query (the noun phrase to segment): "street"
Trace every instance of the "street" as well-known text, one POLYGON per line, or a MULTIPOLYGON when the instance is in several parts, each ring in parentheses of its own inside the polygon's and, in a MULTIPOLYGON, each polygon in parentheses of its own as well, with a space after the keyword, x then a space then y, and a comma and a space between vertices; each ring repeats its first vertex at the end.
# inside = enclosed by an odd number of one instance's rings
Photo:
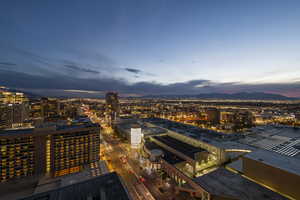
POLYGON ((121 147, 119 141, 116 139, 106 134, 103 134, 103 137, 106 142, 111 148, 107 151, 105 151, 104 155, 104 159, 106 159, 108 163, 108 167, 112 170, 117 172, 123 179, 128 189, 128 190, 134 199, 145 199, 150 200, 154 199, 151 194, 140 179, 138 178, 141 177, 138 165, 136 162, 134 165, 134 161, 129 157, 127 152, 121 147), (128 158, 128 162, 122 162, 120 158, 126 154, 128 158))
MULTIPOLYGON (((159 188, 161 187, 162 182, 160 178, 156 173, 151 176, 141 167, 141 164, 138 158, 138 153, 136 149, 131 149, 130 145, 118 137, 110 127, 104 126, 101 132, 102 137, 103 141, 101 147, 101 152, 103 152, 101 156, 101 160, 106 160, 108 167, 110 171, 116 171, 120 175, 124 182, 130 194, 134 200, 169 200, 186 199, 185 196, 179 195, 174 193, 174 189, 170 187, 162 192, 159 188)), ((101 120, 93 114, 89 114, 87 113, 92 121, 92 122, 101 124, 101 120)))

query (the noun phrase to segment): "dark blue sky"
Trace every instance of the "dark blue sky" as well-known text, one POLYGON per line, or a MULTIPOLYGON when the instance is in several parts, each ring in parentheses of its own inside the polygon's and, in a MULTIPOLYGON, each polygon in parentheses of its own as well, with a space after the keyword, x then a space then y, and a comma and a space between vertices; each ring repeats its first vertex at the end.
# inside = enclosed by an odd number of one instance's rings
POLYGON ((224 0, 185 0, 118 0, 91 0, 87 1, 61 0, 42 1, 38 0, 2 0, 0 10, 0 77, 4 85, 20 88, 72 90, 115 90, 125 93, 147 94, 152 93, 183 93, 257 91, 279 93, 291 96, 300 96, 300 0, 262 0, 256 1, 224 0))

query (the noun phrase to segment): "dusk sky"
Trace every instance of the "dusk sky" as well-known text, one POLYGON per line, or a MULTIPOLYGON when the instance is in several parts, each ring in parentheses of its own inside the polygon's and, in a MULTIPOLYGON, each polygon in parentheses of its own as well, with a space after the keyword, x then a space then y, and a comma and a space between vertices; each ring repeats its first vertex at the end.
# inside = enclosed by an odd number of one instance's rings
POLYGON ((236 92, 267 92, 300 97, 300 0, 250 0, 246 1, 234 0, 119 0, 80 0, 2 0, 0 6, 0 85, 40 92, 64 92, 85 91, 92 93, 114 90, 126 94, 193 94, 215 92, 231 93, 236 92))

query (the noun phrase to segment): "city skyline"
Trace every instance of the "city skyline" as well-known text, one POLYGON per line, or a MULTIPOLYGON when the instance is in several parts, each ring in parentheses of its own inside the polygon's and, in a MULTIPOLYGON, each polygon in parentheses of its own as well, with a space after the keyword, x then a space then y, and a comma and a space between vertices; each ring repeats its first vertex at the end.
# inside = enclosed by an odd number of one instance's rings
POLYGON ((280 94, 291 97, 300 97, 300 74, 299 61, 300 39, 296 36, 300 35, 299 2, 293 1, 252 1, 247 2, 229 1, 225 2, 199 1, 180 2, 176 1, 92 1, 88 3, 81 1, 55 1, 47 2, 31 1, 21 2, 7 1, 1 6, 0 23, 1 27, 0 50, 0 85, 32 91, 42 90, 46 94, 51 91, 58 94, 66 94, 76 91, 84 94, 111 91, 134 95, 165 94, 231 93, 240 92, 263 92, 280 94))

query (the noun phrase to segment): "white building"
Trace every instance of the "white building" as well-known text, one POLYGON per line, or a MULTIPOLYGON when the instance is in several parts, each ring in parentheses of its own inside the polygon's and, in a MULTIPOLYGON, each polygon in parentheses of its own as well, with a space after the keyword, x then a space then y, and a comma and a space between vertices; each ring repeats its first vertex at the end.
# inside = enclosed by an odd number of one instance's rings
POLYGON ((141 127, 132 127, 130 130, 130 143, 132 148, 138 148, 142 141, 143 136, 142 132, 141 127))

